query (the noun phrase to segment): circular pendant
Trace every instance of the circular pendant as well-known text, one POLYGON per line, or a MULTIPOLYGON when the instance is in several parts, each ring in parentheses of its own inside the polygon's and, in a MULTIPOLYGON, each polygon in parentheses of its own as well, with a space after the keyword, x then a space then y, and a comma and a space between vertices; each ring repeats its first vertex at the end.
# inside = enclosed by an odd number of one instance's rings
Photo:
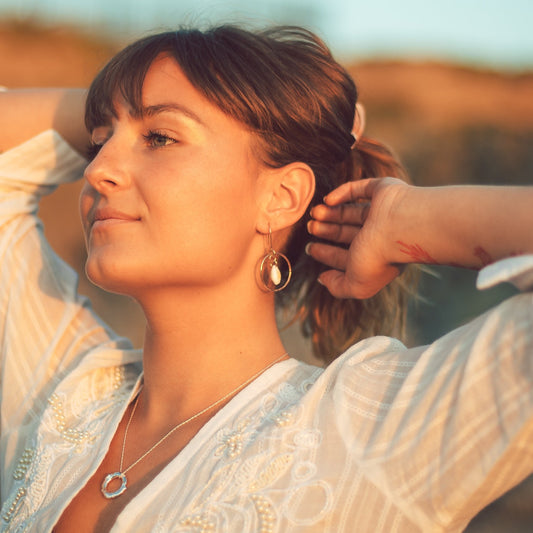
POLYGON ((105 498, 110 499, 116 498, 125 492, 127 488, 127 479, 125 474, 120 472, 116 472, 107 475, 103 481, 101 486, 101 490, 105 498), (121 483, 120 487, 114 491, 108 491, 107 487, 114 479, 120 479, 121 483))

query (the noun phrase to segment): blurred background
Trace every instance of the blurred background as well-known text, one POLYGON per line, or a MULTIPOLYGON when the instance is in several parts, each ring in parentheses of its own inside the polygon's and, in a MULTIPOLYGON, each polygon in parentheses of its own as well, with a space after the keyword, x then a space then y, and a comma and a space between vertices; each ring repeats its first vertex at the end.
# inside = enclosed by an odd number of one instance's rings
MULTIPOLYGON (((265 0, 255 3, 243 0, 214 1, 210 0, 0 0, 0 85, 11 87, 48 86, 86 86, 106 60, 127 42, 153 31, 173 28, 181 24, 203 25, 225 22, 244 23, 248 25, 295 24, 307 26, 324 38, 355 78, 367 111, 367 133, 393 147, 417 185, 434 185, 452 183, 533 184, 533 4, 532 0, 449 0, 431 3, 426 0, 265 0)), ((481 292, 475 290, 475 272, 442 267, 421 276, 420 295, 411 305, 407 344, 429 342, 513 293, 508 285, 481 292)), ((89 284, 83 275, 84 249, 77 213, 78 184, 62 187, 44 203, 41 210, 48 237, 60 254, 80 272, 80 290, 90 296, 97 311, 119 332, 130 337, 138 347, 143 341, 143 320, 135 304, 127 299, 103 293, 89 284)), ((533 478, 479 515, 467 531, 530 531, 533 478)), ((289 351, 295 356, 308 360, 309 348, 292 330, 286 334, 289 351)))
MULTIPOLYGON (((94 0, 90 2, 69 0, 0 0, 0 84, 10 87, 45 86, 87 86, 103 63, 124 44, 151 31, 172 28, 182 24, 204 25, 223 22, 235 22, 249 25, 296 24, 307 26, 324 38, 355 78, 367 111, 367 133, 391 146, 400 157, 416 184, 427 185, 450 183, 509 183, 522 184, 533 183, 533 2, 529 0, 509 0, 504 7, 497 0, 449 0, 443 2, 380 0, 266 0, 256 3, 240 0, 219 1, 205 0, 94 0)), ((420 296, 412 305, 407 344, 429 342, 512 293, 510 286, 481 292, 475 290, 475 273, 449 268, 434 268, 431 275, 422 275, 420 296)), ((78 184, 60 189, 41 208, 50 241, 68 261, 82 273, 85 249, 76 220, 78 184)), ((141 344, 143 329, 140 312, 130 300, 105 294, 91 287, 82 275, 81 290, 90 295, 98 311, 119 331, 141 344)), ((307 358, 307 346, 298 342, 290 347, 298 357, 307 358)))

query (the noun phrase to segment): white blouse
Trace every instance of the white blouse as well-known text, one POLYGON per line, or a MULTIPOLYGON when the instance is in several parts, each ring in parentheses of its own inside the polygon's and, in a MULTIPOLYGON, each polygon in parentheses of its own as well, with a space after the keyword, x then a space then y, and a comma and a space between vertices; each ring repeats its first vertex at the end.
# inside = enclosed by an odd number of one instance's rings
MULTIPOLYGON (((376 337, 359 342, 324 370, 292 359, 275 364, 213 416, 183 450, 121 511, 112 532, 308 532, 460 532, 480 509, 533 472, 533 293, 523 292, 428 346, 408 349, 392 338, 376 337)), ((78 296, 76 275, 47 245, 36 213, 39 197, 52 191, 57 184, 79 177, 84 162, 56 133, 49 131, 0 156, 0 268, 2 279, 0 287, 0 501, 0 531, 50 532, 66 507, 97 469, 127 406, 138 390, 141 371, 141 353, 107 328, 94 314, 85 298, 78 296)), ((478 282, 483 286, 509 279, 525 291, 533 284, 533 255, 507 259, 482 270, 478 282)))

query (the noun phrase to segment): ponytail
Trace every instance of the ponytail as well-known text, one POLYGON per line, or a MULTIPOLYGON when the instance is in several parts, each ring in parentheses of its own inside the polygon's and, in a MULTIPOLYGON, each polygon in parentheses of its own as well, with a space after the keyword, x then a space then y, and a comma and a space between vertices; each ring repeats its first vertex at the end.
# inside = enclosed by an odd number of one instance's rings
MULTIPOLYGON (((310 217, 309 212, 294 231, 287 245, 286 252, 293 265, 293 281, 287 289, 279 294, 281 304, 291 310, 293 316, 291 322, 299 321, 303 335, 311 339, 314 355, 326 363, 329 363, 354 343, 367 337, 382 334, 403 338, 405 334, 408 295, 414 282, 413 272, 409 268, 399 277, 373 297, 363 300, 334 298, 327 289, 316 281, 319 274, 327 269, 302 251, 302 244, 308 241, 306 225, 310 217)), ((363 136, 354 146, 349 157, 337 169, 335 183, 330 184, 331 189, 318 191, 311 206, 321 203, 323 196, 344 182, 376 177, 397 177, 408 181, 407 175, 402 166, 388 149, 381 143, 363 136)))

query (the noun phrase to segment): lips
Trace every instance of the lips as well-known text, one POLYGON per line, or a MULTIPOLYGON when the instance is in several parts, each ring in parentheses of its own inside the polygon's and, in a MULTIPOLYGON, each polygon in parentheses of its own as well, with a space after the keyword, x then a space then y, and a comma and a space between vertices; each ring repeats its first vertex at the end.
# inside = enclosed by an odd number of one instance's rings
POLYGON ((129 214, 111 207, 102 207, 96 209, 93 214, 91 222, 91 226, 94 227, 96 224, 101 225, 115 223, 128 222, 132 222, 139 221, 140 217, 129 214))

